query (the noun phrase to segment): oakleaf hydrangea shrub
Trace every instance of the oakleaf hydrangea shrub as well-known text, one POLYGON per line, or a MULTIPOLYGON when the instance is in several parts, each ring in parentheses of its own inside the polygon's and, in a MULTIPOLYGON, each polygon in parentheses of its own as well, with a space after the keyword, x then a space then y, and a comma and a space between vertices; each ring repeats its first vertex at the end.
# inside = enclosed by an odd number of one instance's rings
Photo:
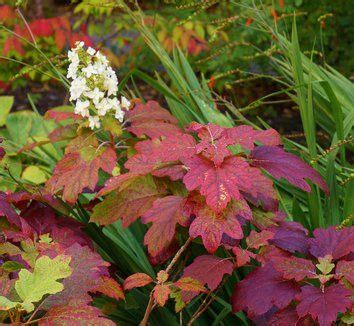
MULTIPOLYGON (((319 174, 299 158, 283 149, 280 135, 274 130, 256 130, 246 125, 227 128, 210 123, 205 125, 194 122, 182 129, 176 118, 154 101, 144 103, 137 99, 130 101, 117 98, 117 79, 104 56, 79 42, 69 55, 71 61, 68 73, 71 83, 71 100, 75 102, 74 111, 53 109, 46 113, 46 118, 55 120, 59 127, 47 136, 51 142, 67 142, 63 156, 57 163, 52 176, 40 192, 28 187, 29 194, 4 195, 0 213, 6 217, 7 224, 5 245, 11 244, 23 252, 23 239, 11 232, 25 234, 39 253, 29 262, 19 254, 14 257, 31 275, 35 275, 37 259, 42 257, 48 265, 54 258, 64 271, 61 279, 54 276, 49 280, 55 290, 43 304, 43 318, 64 318, 71 313, 67 299, 74 290, 78 309, 103 321, 97 310, 89 305, 92 298, 90 293, 102 293, 115 299, 124 298, 122 287, 109 276, 106 263, 93 251, 89 239, 82 234, 78 225, 68 218, 56 220, 52 208, 66 215, 62 208, 81 206, 90 217, 89 222, 104 226, 120 220, 124 228, 138 221, 147 226, 144 241, 151 263, 160 266, 155 277, 139 272, 128 276, 122 285, 126 292, 146 285, 151 291, 142 325, 146 325, 152 310, 157 306, 164 306, 169 299, 174 299, 176 312, 180 312, 197 295, 214 291, 222 287, 224 281, 240 269, 253 268, 252 272, 235 285, 235 292, 231 298, 234 312, 242 310, 257 324, 271 323, 278 325, 289 321, 329 325, 339 317, 349 319, 352 306, 352 275, 353 227, 338 231, 334 228, 316 230, 313 237, 298 223, 286 221, 286 216, 279 208, 279 201, 273 179, 286 179, 288 183, 306 192, 311 192, 311 183, 317 184, 328 195, 328 187, 319 174), (174 274, 174 266, 192 243, 200 252, 187 267, 174 274), (44 204, 50 207, 42 215, 52 214, 48 224, 36 222, 41 214, 24 214, 31 206, 44 204), (70 286, 73 276, 75 281, 82 277, 79 288, 70 286), (325 308, 326 301, 332 303, 330 309, 325 308), (87 256, 75 262, 77 255, 87 256), (93 263, 81 267, 82 261, 93 263), (94 271, 87 270, 94 265, 94 271)), ((24 295, 19 302, 4 294, 0 306, 12 318, 12 309, 28 311, 41 300, 27 302, 24 295)), ((10 283, 21 282, 20 276, 9 274, 10 283)), ((23 151, 42 145, 39 141, 24 147, 23 151)), ((14 260, 12 252, 5 251, 5 260, 14 260)), ((31 317, 20 314, 20 320, 31 317)))

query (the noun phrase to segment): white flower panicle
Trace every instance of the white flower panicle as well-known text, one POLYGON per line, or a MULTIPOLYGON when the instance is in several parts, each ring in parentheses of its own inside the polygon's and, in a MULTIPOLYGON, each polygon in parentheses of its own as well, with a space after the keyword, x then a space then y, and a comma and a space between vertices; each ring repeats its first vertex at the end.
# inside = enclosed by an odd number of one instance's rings
POLYGON ((129 110, 131 103, 123 95, 120 102, 116 95, 118 91, 118 79, 114 70, 109 66, 109 62, 105 56, 91 47, 85 48, 83 42, 77 42, 75 47, 68 52, 68 58, 70 62, 67 74, 67 79, 72 79, 70 89, 70 101, 76 101, 74 112, 83 117, 88 118, 90 129, 100 128, 101 124, 100 118, 108 114, 112 113, 116 119, 122 122, 124 118, 125 111, 129 110))

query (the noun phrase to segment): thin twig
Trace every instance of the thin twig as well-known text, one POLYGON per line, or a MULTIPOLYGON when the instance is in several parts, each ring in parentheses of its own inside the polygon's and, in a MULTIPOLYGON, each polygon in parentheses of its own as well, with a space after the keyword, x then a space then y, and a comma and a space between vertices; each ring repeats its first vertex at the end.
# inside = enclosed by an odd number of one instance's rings
MULTIPOLYGON (((156 305, 155 303, 154 305, 153 291, 151 291, 148 304, 142 321, 141 320, 140 326, 146 326, 151 312, 152 312, 156 305)), ((191 242, 193 238, 188 238, 188 239, 184 244, 178 251, 168 266, 165 271, 167 273, 172 269, 182 254, 186 249, 191 242)))

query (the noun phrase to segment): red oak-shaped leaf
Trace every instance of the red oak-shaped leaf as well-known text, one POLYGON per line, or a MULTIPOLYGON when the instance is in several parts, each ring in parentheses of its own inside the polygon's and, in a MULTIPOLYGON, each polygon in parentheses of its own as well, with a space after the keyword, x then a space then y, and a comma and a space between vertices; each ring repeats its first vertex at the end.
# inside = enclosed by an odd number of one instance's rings
POLYGON ((289 280, 294 279, 299 282, 305 278, 316 278, 316 269, 312 261, 305 259, 292 256, 288 258, 276 258, 272 260, 273 265, 276 270, 281 273, 282 277, 289 280))
POLYGON ((219 126, 211 123, 204 125, 194 122, 192 122, 187 130, 197 132, 198 136, 200 140, 196 147, 197 153, 201 153, 207 158, 214 162, 217 166, 223 162, 224 158, 231 155, 231 151, 226 147, 234 143, 224 135, 225 131, 225 128, 219 126))
POLYGON ((241 217, 248 220, 252 218, 252 213, 250 208, 245 200, 232 201, 223 212, 217 213, 207 206, 197 208, 195 211, 196 218, 192 222, 189 229, 189 233, 192 238, 201 237, 205 248, 206 248, 209 253, 214 253, 220 245, 224 234, 233 239, 241 239, 243 236, 242 228, 238 218, 241 217))
POLYGON ((124 187, 120 190, 110 194, 100 203, 94 207, 90 220, 92 222, 96 222, 102 225, 110 224, 119 219, 122 219, 122 223, 124 227, 128 226, 148 210, 151 208, 152 204, 159 196, 158 190, 151 176, 146 176, 144 177, 140 177, 130 182, 128 186, 124 187))
POLYGON ((273 238, 270 242, 278 247, 291 252, 298 252, 306 254, 308 253, 309 244, 308 235, 308 230, 300 224, 296 222, 290 221, 278 221, 278 227, 272 227, 271 229, 275 234, 273 238))
POLYGON ((100 281, 96 287, 89 292, 97 293, 98 292, 108 296, 117 300, 124 299, 124 293, 122 288, 120 284, 118 283, 113 279, 109 277, 105 276, 101 277, 100 281))
POLYGON ((245 279, 238 283, 236 283, 232 299, 233 311, 236 312, 242 310, 246 310, 250 316, 254 316, 261 315, 267 312, 274 306, 280 309, 285 308, 295 297, 299 290, 299 286, 293 281, 285 281, 277 271, 273 268, 271 264, 267 264, 263 267, 258 268, 249 274, 245 279))
POLYGON ((178 128, 178 124, 177 119, 172 116, 168 111, 160 107, 158 103, 154 101, 149 101, 145 104, 139 103, 134 108, 127 112, 125 117, 126 121, 130 122, 130 126, 126 129, 131 132, 135 134, 136 136, 141 137, 145 135, 151 138, 158 138, 162 136, 174 136, 177 134, 182 134, 181 130, 178 128))
POLYGON ((198 153, 201 153, 218 165, 223 162, 224 158, 231 155, 231 153, 227 147, 227 146, 235 144, 241 145, 245 149, 252 150, 256 141, 263 143, 263 145, 275 146, 280 144, 280 136, 276 131, 272 129, 265 131, 258 131, 249 126, 239 126, 231 128, 224 128, 211 123, 204 125, 194 122, 192 122, 187 130, 197 133, 200 141, 196 148, 197 148, 198 153))
POLYGON ((169 285, 163 284, 157 284, 154 288, 153 292, 153 296, 158 305, 163 306, 164 306, 169 297, 170 293, 171 295, 171 290, 169 285))
POLYGON ((266 230, 262 230, 261 232, 257 232, 253 230, 252 230, 249 235, 246 239, 246 242, 249 248, 258 249, 262 246, 264 246, 268 244, 269 243, 268 241, 272 239, 274 235, 274 233, 270 231, 266 230))
POLYGON ((308 285, 301 288, 301 292, 298 296, 299 303, 296 308, 297 312, 300 317, 303 317, 307 315, 311 315, 313 319, 317 319, 320 326, 331 326, 334 321, 336 320, 338 313, 344 313, 353 304, 349 297, 353 293, 340 284, 333 284, 323 289, 323 291, 316 287, 308 285))
POLYGON ((254 148, 254 143, 259 142, 266 146, 276 146, 281 144, 281 139, 279 133, 273 129, 269 129, 264 131, 262 130, 254 130, 251 126, 243 125, 227 129, 226 133, 228 138, 233 139, 234 143, 241 145, 244 149, 251 150, 254 148))
POLYGON ((153 279, 148 275, 144 273, 136 273, 132 275, 125 279, 124 284, 124 290, 129 290, 138 287, 142 287, 147 285, 153 282, 153 279))
POLYGON ((88 147, 78 152, 73 152, 65 155, 57 164, 54 170, 53 175, 46 183, 46 188, 53 194, 57 193, 59 190, 63 189, 63 198, 67 201, 72 203, 76 202, 79 194, 86 188, 87 188, 93 191, 98 181, 98 173, 100 168, 110 174, 116 165, 116 154, 114 150, 110 148, 103 148, 99 149, 88 147))
POLYGON ((240 189, 252 192, 252 185, 251 176, 248 163, 241 157, 227 157, 220 166, 215 166, 213 162, 199 155, 196 155, 190 158, 181 160, 188 169, 188 173, 184 176, 183 181, 189 191, 199 189, 200 193, 206 198, 206 202, 211 208, 217 212, 221 212, 225 208, 231 199, 239 200, 242 196, 240 193, 240 189))
POLYGON ((177 135, 170 136, 166 138, 149 140, 142 141, 136 144, 135 148, 138 153, 155 157, 156 158, 163 162, 177 161, 184 157, 189 157, 193 156, 196 152, 195 147, 196 143, 194 139, 191 135, 185 134, 177 135))
POLYGON ((309 239, 310 251, 311 254, 316 257, 324 257, 327 255, 331 255, 335 260, 347 255, 354 251, 354 226, 344 228, 340 230, 335 230, 337 229, 333 226, 326 229, 316 229, 313 233, 315 238, 309 239))
POLYGON ((150 209, 142 215, 142 222, 146 224, 152 222, 152 225, 144 236, 144 244, 148 246, 148 251, 151 256, 158 256, 171 245, 175 235, 175 231, 177 224, 188 227, 189 217, 184 214, 183 209, 185 201, 185 198, 178 196, 167 196, 167 197, 156 199, 150 209))
POLYGON ((225 274, 232 274, 233 269, 233 265, 231 261, 227 259, 223 259, 215 256, 209 255, 203 255, 197 257, 190 265, 186 267, 183 273, 183 277, 190 277, 197 280, 204 285, 206 284, 211 291, 215 290, 221 282, 225 274))
POLYGON ((233 247, 232 250, 236 257, 236 265, 237 267, 241 267, 247 264, 251 261, 251 258, 255 259, 256 258, 256 254, 252 253, 251 251, 245 250, 239 247, 233 247))
POLYGON ((307 192, 311 192, 311 186, 304 180, 307 179, 320 186, 327 194, 329 191, 328 187, 318 172, 308 165, 298 157, 290 153, 285 152, 282 148, 275 146, 261 146, 256 148, 251 152, 252 166, 260 167, 264 169, 277 179, 284 178, 292 184, 301 189, 307 192))
POLYGON ((347 280, 352 284, 354 285, 354 261, 347 261, 343 260, 338 262, 336 268, 336 277, 339 278, 343 277, 347 280))
POLYGON ((70 305, 56 306, 52 308, 40 319, 38 324, 42 326, 55 326, 92 325, 113 326, 116 324, 107 318, 101 317, 102 313, 100 309, 89 305, 80 304, 74 306, 72 302, 70 305))

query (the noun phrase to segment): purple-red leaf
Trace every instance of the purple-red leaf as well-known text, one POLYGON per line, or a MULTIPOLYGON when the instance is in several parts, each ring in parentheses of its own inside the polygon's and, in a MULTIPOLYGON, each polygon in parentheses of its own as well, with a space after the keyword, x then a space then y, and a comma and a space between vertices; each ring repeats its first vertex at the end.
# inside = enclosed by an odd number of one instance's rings
POLYGON ((270 228, 275 234, 273 238, 270 242, 280 248, 294 253, 295 251, 302 253, 307 254, 309 246, 308 241, 308 230, 304 228, 301 224, 291 221, 278 221, 279 226, 270 228))
POLYGON ((310 248, 310 253, 317 258, 321 257, 325 257, 327 255, 331 255, 335 260, 345 256, 349 254, 354 251, 354 226, 343 228, 342 230, 338 230, 333 226, 326 229, 316 229, 314 232, 314 238, 309 240, 310 248))
POLYGON ((301 288, 301 292, 298 296, 299 303, 296 308, 299 317, 303 317, 307 315, 311 315, 313 319, 318 320, 320 326, 331 326, 334 321, 336 320, 338 313, 344 313, 353 303, 349 297, 353 293, 340 284, 334 284, 327 287, 323 291, 316 287, 308 285, 301 288))
POLYGON ((251 152, 252 165, 264 169, 277 179, 284 178, 292 184, 301 189, 307 192, 311 192, 311 187, 304 179, 308 179, 319 186, 328 194, 329 190, 325 182, 318 172, 308 165, 298 157, 290 153, 285 152, 282 148, 275 146, 261 146, 256 148, 251 152))
POLYGON ((354 285, 354 261, 340 261, 337 263, 336 270, 336 277, 340 278, 343 277, 347 280, 352 284, 354 285))
POLYGON ((233 311, 236 312, 242 310, 246 310, 250 316, 255 316, 264 314, 274 306, 280 309, 285 308, 295 297, 299 290, 299 286, 293 281, 285 281, 277 271, 273 268, 271 264, 266 264, 264 267, 258 268, 252 272, 243 280, 236 284, 232 299, 233 311))
POLYGON ((307 277, 308 278, 316 278, 316 269, 312 261, 305 259, 292 256, 288 258, 283 258, 273 259, 272 262, 275 269, 280 272, 283 278, 289 280, 294 279, 298 282, 302 280, 307 277))

